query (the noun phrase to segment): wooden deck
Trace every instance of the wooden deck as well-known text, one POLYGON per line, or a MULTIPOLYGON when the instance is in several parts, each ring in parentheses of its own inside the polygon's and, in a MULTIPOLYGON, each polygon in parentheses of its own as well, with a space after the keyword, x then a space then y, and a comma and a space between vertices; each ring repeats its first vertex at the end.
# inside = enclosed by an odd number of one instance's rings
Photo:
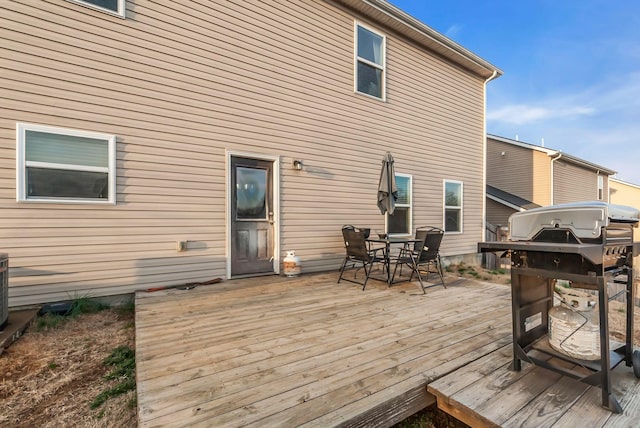
POLYGON ((139 422, 142 427, 161 426, 389 426, 434 402, 434 397, 427 392, 427 384, 474 362, 511 343, 510 287, 448 278, 448 288, 434 287, 423 296, 414 283, 399 284, 389 288, 379 281, 370 281, 364 293, 358 285, 347 283, 336 284, 337 273, 296 278, 270 277, 231 281, 192 289, 136 293, 136 346, 139 422))
POLYGON ((612 373, 612 384, 615 394, 624 410, 624 414, 614 414, 601 406, 601 390, 548 370, 523 363, 523 371, 515 372, 509 369, 512 358, 512 346, 508 345, 428 385, 428 391, 437 397, 438 407, 473 427, 520 427, 543 428, 547 427, 562 428, 586 427, 591 428, 640 427, 640 381, 633 375, 633 370, 622 363, 612 373))

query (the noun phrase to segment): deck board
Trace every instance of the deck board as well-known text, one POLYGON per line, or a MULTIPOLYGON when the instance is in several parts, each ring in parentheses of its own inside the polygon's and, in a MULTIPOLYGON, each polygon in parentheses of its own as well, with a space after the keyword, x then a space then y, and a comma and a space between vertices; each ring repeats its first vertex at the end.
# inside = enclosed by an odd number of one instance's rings
MULTIPOLYGON (((600 427, 633 427, 640 418, 640 382, 633 374, 632 369, 622 364, 612 371, 612 387, 624 410, 624 414, 614 414, 601 406, 601 392, 599 388, 582 383, 552 371, 525 363, 519 373, 509 370, 513 347, 509 344, 429 384, 427 390, 436 396, 438 407, 470 425, 481 427, 537 427, 572 428, 577 426, 600 427)), ((556 364, 570 364, 557 361, 556 364)))
POLYGON ((448 279, 448 288, 434 287, 422 295, 415 284, 405 283, 388 288, 385 284, 372 280, 364 292, 356 284, 336 284, 336 275, 332 273, 299 277, 235 280, 188 290, 170 290, 136 294, 136 347, 139 418, 140 426, 340 426, 389 425, 430 404, 433 400, 425 388, 428 383, 510 344, 510 291, 508 287, 480 282, 448 279))

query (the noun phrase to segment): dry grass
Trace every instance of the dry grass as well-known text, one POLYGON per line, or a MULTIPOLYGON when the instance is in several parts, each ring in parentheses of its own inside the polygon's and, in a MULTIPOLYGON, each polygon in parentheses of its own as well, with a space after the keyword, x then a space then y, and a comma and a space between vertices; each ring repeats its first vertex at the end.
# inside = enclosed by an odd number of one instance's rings
POLYGON ((130 427, 136 425, 135 390, 114 398, 92 411, 90 404, 102 391, 116 384, 117 380, 105 380, 104 376, 109 372, 109 367, 103 366, 103 361, 117 346, 126 345, 134 348, 134 337, 133 312, 126 313, 114 310, 105 310, 97 313, 80 315, 50 329, 38 330, 35 323, 21 339, 6 350, 0 358, 0 427, 49 427, 72 426, 95 427, 130 427))

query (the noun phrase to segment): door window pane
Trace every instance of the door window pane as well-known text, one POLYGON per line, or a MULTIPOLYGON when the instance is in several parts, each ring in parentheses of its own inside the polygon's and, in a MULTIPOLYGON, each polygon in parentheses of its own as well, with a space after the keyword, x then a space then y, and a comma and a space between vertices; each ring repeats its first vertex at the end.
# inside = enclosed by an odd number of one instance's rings
POLYGON ((266 191, 267 185, 267 171, 262 169, 239 167, 236 170, 236 218, 248 220, 267 219, 266 191))

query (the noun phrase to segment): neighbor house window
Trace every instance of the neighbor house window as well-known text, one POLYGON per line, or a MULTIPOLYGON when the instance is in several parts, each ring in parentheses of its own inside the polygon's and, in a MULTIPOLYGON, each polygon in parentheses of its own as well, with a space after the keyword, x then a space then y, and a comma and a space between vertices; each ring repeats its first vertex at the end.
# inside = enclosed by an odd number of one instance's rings
POLYGON ((446 180, 444 182, 444 227, 446 232, 462 232, 463 204, 463 182, 446 180))
POLYGON ((385 37, 359 24, 356 24, 356 42, 355 87, 357 92, 369 95, 377 98, 384 99, 385 65, 385 37))
POLYGON ((412 228, 412 178, 410 175, 402 174, 396 174, 395 176, 398 193, 398 198, 395 205, 395 209, 392 215, 387 214, 387 233, 391 234, 400 235, 411 234, 412 228))
POLYGON ((86 6, 94 9, 113 14, 123 17, 125 16, 125 4, 126 0, 69 0, 71 2, 86 6))
POLYGON ((17 123, 17 201, 96 203, 115 203, 115 135, 104 134, 39 125, 17 123))
POLYGON ((597 178, 597 196, 598 200, 603 200, 604 198, 604 178, 602 175, 598 175, 597 178))

